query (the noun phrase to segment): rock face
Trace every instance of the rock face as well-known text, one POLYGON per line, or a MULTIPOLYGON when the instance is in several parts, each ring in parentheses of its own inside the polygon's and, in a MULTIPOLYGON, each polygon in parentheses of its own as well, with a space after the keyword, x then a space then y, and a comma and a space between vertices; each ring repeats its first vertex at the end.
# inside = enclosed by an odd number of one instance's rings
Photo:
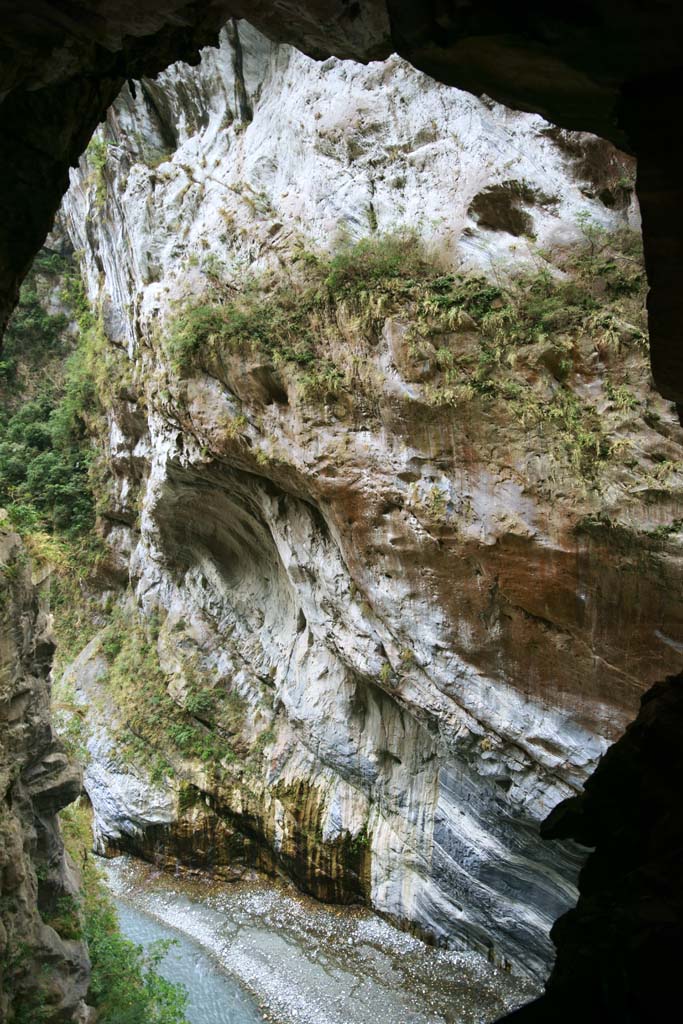
POLYGON ((3 59, 0 74, 0 131, 7 155, 0 168, 3 208, 0 230, 0 330, 4 327, 18 297, 19 286, 50 227, 68 182, 68 172, 129 75, 152 74, 178 59, 195 60, 199 47, 215 40, 218 29, 230 15, 221 0, 197 3, 176 0, 170 4, 125 4, 118 12, 104 4, 72 6, 68 12, 24 7, 19 11, 13 9, 3 18, 2 53, 15 59, 3 59))
POLYGON ((88 987, 90 967, 86 944, 72 936, 64 922, 78 892, 80 876, 64 852, 56 812, 80 795, 81 773, 67 758, 50 725, 48 678, 53 648, 45 612, 41 610, 31 580, 25 551, 18 536, 0 527, 0 717, 0 945, 1 968, 0 1013, 3 1020, 38 1020, 47 1007, 51 1020, 88 1020, 84 999, 88 987))
POLYGON ((609 751, 587 783, 583 793, 558 806, 541 829, 546 838, 571 837, 594 848, 581 874, 578 905, 555 924, 552 932, 559 956, 543 998, 508 1018, 520 1022, 585 1019, 592 1021, 643 1021, 667 1017, 674 998, 683 919, 683 891, 678 863, 681 840, 680 792, 677 783, 682 770, 680 736, 683 725, 683 678, 679 675, 656 685, 643 697, 641 711, 624 735, 609 751))
MULTIPOLYGON (((575 845, 541 843, 537 824, 559 800, 574 793, 633 715, 644 686, 677 664, 681 578, 676 526, 681 516, 680 443, 671 410, 650 391, 645 358, 627 341, 637 329, 622 323, 620 341, 581 340, 573 355, 571 409, 587 404, 606 426, 608 451, 630 451, 629 463, 594 454, 600 478, 589 485, 546 429, 517 406, 443 391, 438 362, 446 348, 478 359, 481 329, 466 315, 415 342, 416 309, 398 301, 363 311, 344 303, 316 321, 317 369, 301 379, 287 360, 246 348, 177 375, 165 339, 179 306, 209 291, 224 303, 244 285, 245 272, 287 277, 316 250, 334 251, 344 239, 410 226, 454 269, 483 271, 494 279, 538 264, 540 250, 569 251, 582 241, 581 222, 609 232, 636 223, 627 158, 592 137, 559 134, 535 115, 515 114, 432 82, 396 58, 364 67, 332 60, 320 65, 240 24, 204 55, 197 73, 182 65, 125 89, 73 181, 62 212, 75 248, 83 252, 88 288, 124 373, 108 385, 106 459, 110 480, 104 515, 110 544, 136 595, 117 599, 125 622, 158 620, 143 672, 104 634, 82 653, 64 682, 91 711, 86 787, 94 804, 99 845, 233 873, 251 865, 288 872, 303 888, 325 899, 358 899, 444 943, 471 942, 538 978, 548 968, 551 922, 572 902, 581 853, 575 845), (168 734, 154 730, 155 708, 185 709, 168 734), (163 680, 142 715, 135 707, 150 678, 163 680), (615 405, 612 376, 629 384, 615 405)), ((568 340, 554 337, 530 345, 518 372, 550 406, 557 401, 568 340)))
POLYGON ((583 240, 582 217, 606 229, 640 225, 634 193, 634 163, 612 146, 591 137, 562 133, 534 115, 521 115, 434 82, 396 57, 367 66, 331 59, 320 65, 289 47, 275 46, 245 23, 222 35, 220 48, 204 50, 199 70, 181 63, 152 80, 126 87, 108 115, 106 133, 97 137, 75 176, 62 211, 75 248, 85 253, 90 295, 99 298, 98 277, 104 272, 107 329, 113 341, 130 349, 181 299, 202 293, 210 280, 219 278, 228 289, 249 273, 278 270, 307 245, 334 253, 346 239, 405 228, 413 229, 453 267, 506 275, 510 265, 538 267, 539 252, 566 248, 583 240))
POLYGON ((651 286, 650 307, 653 370, 662 394, 683 404, 682 350, 677 337, 681 316, 679 283, 683 270, 680 186, 669 127, 678 117, 678 84, 681 74, 681 13, 679 4, 623 10, 617 14, 607 0, 586 5, 560 5, 550 14, 534 2, 507 9, 495 0, 479 0, 476 5, 433 5, 426 10, 401 0, 316 0, 310 3, 195 2, 147 0, 140 4, 79 0, 65 12, 46 7, 42 0, 27 0, 19 13, 12 8, 3 22, 0 38, 4 56, 0 80, 0 127, 8 160, 1 166, 0 267, 0 323, 4 323, 17 298, 18 286, 46 234, 66 184, 67 168, 76 161, 93 129, 127 78, 154 73, 175 59, 194 59, 199 46, 213 40, 219 27, 231 17, 248 17, 272 38, 291 43, 316 57, 331 55, 366 60, 396 52, 436 78, 522 109, 538 111, 565 128, 595 131, 638 154, 640 162, 638 190, 643 212, 646 259, 651 286))

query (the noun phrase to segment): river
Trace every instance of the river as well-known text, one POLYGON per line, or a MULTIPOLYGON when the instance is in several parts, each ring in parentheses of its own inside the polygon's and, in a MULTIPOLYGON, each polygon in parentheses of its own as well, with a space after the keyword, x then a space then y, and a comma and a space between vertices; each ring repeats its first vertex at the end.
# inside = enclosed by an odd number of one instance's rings
POLYGON ((263 880, 226 884, 203 878, 173 877, 126 857, 104 862, 104 872, 118 907, 123 933, 143 945, 160 938, 177 939, 161 971, 174 981, 182 981, 191 993, 187 1019, 193 1024, 430 1024, 484 1024, 534 996, 536 991, 527 983, 491 966, 481 954, 435 949, 387 923, 366 909, 333 907, 307 898, 285 885, 263 880))

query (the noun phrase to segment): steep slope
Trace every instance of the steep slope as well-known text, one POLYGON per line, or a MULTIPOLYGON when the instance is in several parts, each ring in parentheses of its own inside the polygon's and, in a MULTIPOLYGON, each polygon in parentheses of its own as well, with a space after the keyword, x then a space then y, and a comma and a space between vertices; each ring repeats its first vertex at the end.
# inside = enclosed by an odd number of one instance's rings
POLYGON ((0 875, 2 899, 0 906, 0 1013, 3 1019, 31 1022, 49 1010, 51 1020, 90 1020, 84 1000, 88 989, 90 966, 86 944, 82 941, 77 902, 80 879, 77 869, 65 853, 56 813, 81 793, 81 775, 76 765, 69 760, 51 727, 48 676, 54 645, 50 635, 48 618, 32 584, 26 552, 18 536, 7 529, 6 519, 0 523, 0 821, 0 875))
POLYGON ((613 148, 435 84, 397 59, 364 67, 332 60, 320 65, 241 26, 192 71, 181 65, 124 91, 73 180, 63 213, 100 317, 90 341, 102 402, 100 513, 121 574, 130 574, 130 593, 114 595, 117 611, 64 676, 61 684, 89 708, 87 788, 94 805, 99 845, 231 872, 250 864, 285 872, 322 899, 366 899, 379 910, 443 942, 469 941, 539 977, 550 962, 549 924, 572 902, 580 853, 576 846, 540 843, 537 823, 559 799, 574 793, 632 716, 644 686, 677 663, 680 605, 681 448, 672 410, 650 390, 643 316, 644 280, 636 242, 631 163, 613 148), (419 237, 386 237, 409 226, 419 237))
POLYGON ((124 81, 157 71, 177 59, 195 60, 198 46, 208 44, 229 17, 248 17, 271 38, 294 44, 317 58, 331 55, 366 60, 396 52, 441 81, 484 94, 518 109, 537 111, 565 128, 589 130, 631 149, 640 159, 638 190, 644 216, 646 252, 651 288, 652 367, 662 395, 683 403, 681 351, 678 341, 682 255, 680 186, 669 127, 678 117, 678 85, 681 75, 681 5, 632 5, 615 13, 612 2, 557 6, 550 12, 536 2, 507 6, 496 0, 480 0, 475 4, 417 6, 400 0, 316 0, 312 3, 225 0, 128 3, 78 0, 60 11, 40 0, 27 0, 4 19, 0 39, 4 57, 0 71, 0 126, 8 159, 2 170, 0 233, 0 323, 5 324, 32 256, 41 245, 66 185, 67 173, 124 81))
POLYGON ((558 921, 552 931, 559 955, 543 997, 504 1020, 526 1022, 580 1019, 599 1022, 636 1022, 667 1018, 676 999, 678 954, 683 916, 683 888, 678 864, 681 845, 680 793, 676 782, 681 772, 680 732, 683 709, 683 678, 679 675, 657 684, 643 696, 639 715, 601 762, 582 794, 563 803, 552 813, 542 830, 547 837, 571 836, 594 847, 581 874, 579 904, 558 921))

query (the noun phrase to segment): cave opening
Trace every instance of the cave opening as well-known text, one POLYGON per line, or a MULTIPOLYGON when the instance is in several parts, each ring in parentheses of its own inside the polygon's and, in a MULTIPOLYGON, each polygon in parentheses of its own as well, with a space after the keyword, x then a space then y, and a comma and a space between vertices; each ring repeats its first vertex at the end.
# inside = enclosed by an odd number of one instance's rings
MULTIPOLYGON (((0 301, 6 328, 0 372, 0 474, 3 658, 7 683, 0 719, 4 786, 2 946, 6 969, 0 1004, 7 1020, 108 1020, 117 989, 99 941, 121 942, 119 984, 142 986, 140 1022, 161 1005, 158 978, 93 910, 100 897, 88 852, 91 817, 98 854, 128 853, 165 868, 192 870, 233 886, 289 877, 307 897, 380 913, 386 949, 400 949, 395 925, 453 958, 421 1001, 408 966, 393 996, 378 987, 373 1004, 340 999, 346 1021, 499 1019, 646 1020, 668 998, 681 925, 676 779, 680 769, 681 539, 683 532, 683 373, 676 329, 680 313, 681 207, 666 125, 676 107, 675 10, 625 14, 616 27, 600 2, 550 21, 529 3, 511 25, 496 3, 418 16, 404 3, 329 3, 312 18, 265 3, 247 16, 225 3, 83 7, 49 17, 31 3, 4 30, 0 301), (82 883, 65 859, 56 813, 79 793, 82 763, 87 797, 62 813, 61 832, 84 870, 82 883)), ((278 1020, 293 1010, 247 980, 278 1020)), ((169 989, 168 1022, 182 1019, 182 991, 169 989)), ((237 1000, 239 1021, 261 1012, 237 1000)), ((301 994, 320 983, 312 967, 301 994)))

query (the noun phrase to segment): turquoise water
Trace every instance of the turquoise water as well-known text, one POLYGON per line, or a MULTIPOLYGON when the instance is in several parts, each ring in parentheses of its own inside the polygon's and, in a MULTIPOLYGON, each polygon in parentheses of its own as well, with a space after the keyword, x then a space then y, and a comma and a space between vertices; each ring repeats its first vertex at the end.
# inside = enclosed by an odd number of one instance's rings
POLYGON ((493 1021, 537 993, 531 985, 493 968, 479 953, 432 948, 361 908, 343 908, 320 904, 295 892, 292 888, 261 879, 227 884, 204 877, 184 878, 161 873, 150 866, 124 857, 104 862, 103 869, 120 911, 123 930, 129 937, 144 944, 158 938, 179 938, 180 944, 171 954, 165 969, 169 978, 183 982, 191 993, 189 1017, 192 1024, 260 1024, 265 1021, 280 1024, 482 1024, 493 1021))
POLYGON ((252 996, 227 974, 219 968, 201 947, 178 931, 165 926, 149 915, 118 899, 116 903, 122 931, 130 939, 143 946, 160 939, 172 939, 176 942, 160 966, 160 973, 169 980, 183 983, 189 991, 189 999, 186 1015, 191 1024, 262 1024, 265 1018, 261 1015, 252 996))

